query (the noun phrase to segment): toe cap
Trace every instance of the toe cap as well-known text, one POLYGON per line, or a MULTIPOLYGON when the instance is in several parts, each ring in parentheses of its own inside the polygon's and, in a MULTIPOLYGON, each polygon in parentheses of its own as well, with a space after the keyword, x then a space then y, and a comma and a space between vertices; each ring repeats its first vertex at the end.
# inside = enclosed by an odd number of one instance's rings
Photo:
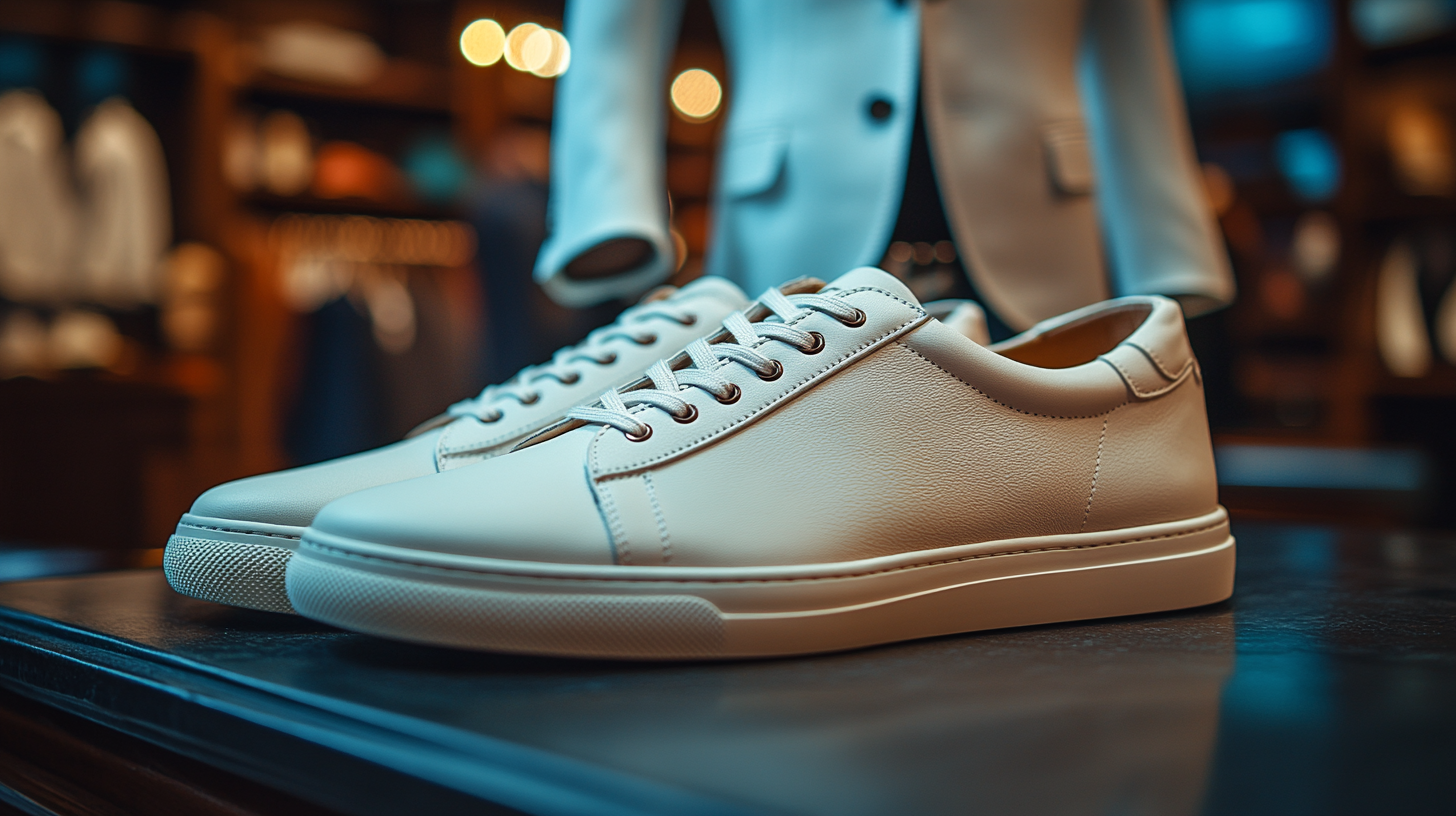
POLYGON ((312 465, 242 479, 220 485, 205 492, 195 501, 190 511, 192 515, 209 518, 303 527, 308 525, 319 510, 330 501, 360 490, 413 478, 435 472, 435 443, 439 435, 437 431, 371 451, 312 465))
POLYGON ((612 547, 589 483, 584 458, 595 429, 583 429, 554 440, 470 466, 349 495, 326 506, 313 521, 313 530, 339 538, 395 547, 443 553, 524 561, 585 564, 612 564, 612 547))

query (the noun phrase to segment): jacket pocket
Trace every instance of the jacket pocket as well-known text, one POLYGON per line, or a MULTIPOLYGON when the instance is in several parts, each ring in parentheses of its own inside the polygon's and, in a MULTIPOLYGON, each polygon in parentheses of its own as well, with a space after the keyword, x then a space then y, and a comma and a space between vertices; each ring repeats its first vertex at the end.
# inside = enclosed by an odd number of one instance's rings
POLYGON ((1064 195, 1086 195, 1091 193, 1095 186, 1095 176, 1085 124, 1080 120, 1062 120, 1043 125, 1042 133, 1050 180, 1054 189, 1064 195))
POLYGON ((788 141, 785 129, 774 127, 756 129, 728 134, 722 155, 720 183, 725 194, 731 197, 738 198, 756 195, 772 188, 782 174, 787 154, 788 141))

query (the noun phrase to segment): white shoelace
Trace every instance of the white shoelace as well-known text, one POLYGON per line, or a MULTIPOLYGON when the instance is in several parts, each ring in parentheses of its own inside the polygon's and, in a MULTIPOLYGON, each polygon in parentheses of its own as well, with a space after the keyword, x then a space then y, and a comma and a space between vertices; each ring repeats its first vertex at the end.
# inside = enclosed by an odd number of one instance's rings
POLYGON ((580 380, 582 365, 606 366, 615 362, 620 348, 626 343, 649 345, 658 339, 645 325, 655 320, 669 320, 688 327, 697 321, 697 316, 681 304, 665 300, 636 305, 626 310, 610 325, 592 331, 582 343, 558 350, 548 362, 525 368, 504 383, 488 386, 478 396, 451 405, 446 412, 451 417, 474 416, 485 422, 496 422, 503 416, 502 407, 512 400, 521 405, 531 405, 540 399, 540 385, 550 378, 568 386, 580 380))
POLYGON ((677 394, 695 386, 728 405, 736 401, 742 390, 721 373, 728 362, 738 362, 767 381, 782 375, 782 365, 758 351, 767 340, 776 340, 809 354, 823 349, 823 336, 790 325, 813 310, 826 313, 851 326, 864 322, 863 312, 834 296, 815 294, 784 295, 777 289, 769 289, 758 301, 771 312, 761 322, 751 322, 742 311, 730 314, 722 326, 733 338, 711 343, 705 338, 694 341, 685 350, 692 364, 674 372, 666 360, 660 360, 645 372, 653 387, 627 391, 608 391, 600 398, 600 406, 581 406, 568 411, 567 418, 616 428, 637 442, 650 436, 652 427, 635 416, 632 409, 643 405, 659 407, 680 422, 690 422, 698 416, 696 408, 677 394))

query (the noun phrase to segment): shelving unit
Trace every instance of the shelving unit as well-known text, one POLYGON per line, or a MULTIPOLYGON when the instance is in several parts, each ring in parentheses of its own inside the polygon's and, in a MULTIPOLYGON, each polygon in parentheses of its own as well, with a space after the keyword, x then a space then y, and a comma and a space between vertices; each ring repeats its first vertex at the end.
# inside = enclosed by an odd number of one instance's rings
MULTIPOLYGON (((161 66, 146 76, 146 92, 157 99, 135 101, 162 138, 172 187, 176 242, 199 241, 218 249, 227 260, 222 337, 208 353, 182 354, 159 347, 134 372, 83 377, 149 387, 184 401, 184 443, 150 457, 136 478, 147 496, 145 518, 131 534, 131 547, 159 547, 193 497, 215 483, 288 465, 282 446, 285 407, 299 378, 303 318, 288 305, 279 255, 269 236, 276 219, 292 214, 428 220, 459 220, 468 214, 463 205, 432 203, 403 192, 374 199, 286 195, 229 186, 223 167, 228 130, 239 118, 281 109, 296 112, 309 125, 316 143, 343 139, 396 158, 421 133, 448 135, 473 162, 483 155, 504 127, 550 128, 555 81, 509 69, 503 62, 487 68, 472 66, 457 53, 457 34, 473 19, 492 17, 508 29, 527 20, 560 28, 563 0, 461 0, 428 4, 325 0, 297 6, 244 0, 223 5, 77 0, 49 0, 45 3, 0 3, 0 34, 36 37, 50 48, 111 48, 135 63, 161 66), (364 33, 380 45, 388 59, 376 79, 362 86, 340 86, 282 76, 260 68, 258 34, 267 26, 304 18, 364 33)), ((701 124, 668 116, 668 182, 674 205, 674 227, 684 237, 688 255, 675 278, 679 283, 700 274, 710 218, 709 197, 723 115, 701 124)), ((700 66, 726 79, 727 75, 708 3, 692 0, 686 13, 682 42, 671 71, 700 66)), ((409 274, 433 274, 458 303, 480 301, 479 282, 473 269, 417 268, 409 274)))
MULTIPOLYGON (((381 201, 277 195, 232 189, 223 177, 223 146, 228 126, 240 112, 287 108, 325 125, 317 136, 352 140, 396 156, 412 133, 425 130, 452 135, 470 150, 481 150, 501 123, 515 119, 549 123, 551 82, 531 77, 522 84, 503 64, 494 70, 469 67, 453 48, 459 27, 478 16, 493 16, 509 24, 542 17, 543 8, 559 17, 559 3, 504 4, 467 2, 425 5, 323 3, 296 10, 299 16, 321 13, 325 22, 363 29, 383 45, 389 58, 377 79, 355 88, 296 80, 258 69, 254 36, 261 26, 287 21, 294 12, 263 3, 228 5, 227 16, 174 6, 54 0, 0 5, 0 33, 36 38, 49 49, 110 48, 136 65, 167 65, 138 76, 136 105, 162 138, 171 181, 176 241, 201 241, 219 249, 228 261, 223 338, 209 354, 182 354, 157 348, 137 370, 125 375, 67 375, 51 386, 94 391, 102 401, 116 387, 147 387, 162 400, 173 394, 184 405, 181 443, 137 457, 139 470, 127 478, 139 485, 143 518, 128 525, 117 545, 159 547, 193 497, 214 483, 287 465, 280 448, 281 414, 296 356, 300 316, 290 310, 281 293, 279 262, 268 241, 270 223, 289 212, 434 220, 460 218, 460 207, 417 200, 403 193, 381 201)), ((472 271, 438 270, 458 293, 473 291, 472 271)))
POLYGON ((1332 135, 1343 161, 1343 180, 1335 199, 1318 205, 1299 200, 1272 172, 1238 185, 1236 208, 1222 217, 1240 283, 1240 300, 1224 320, 1235 382, 1244 400, 1244 421, 1223 430, 1226 439, 1275 438, 1344 446, 1377 444, 1389 436, 1372 410, 1372 399, 1393 394, 1456 399, 1456 372, 1442 362, 1421 382, 1402 381, 1386 373, 1375 352, 1373 287, 1384 253, 1400 228, 1422 219, 1456 217, 1456 198, 1407 196, 1395 187, 1384 141, 1384 103, 1394 82, 1447 84, 1456 73, 1456 37, 1447 34, 1409 45, 1373 50, 1361 44, 1350 24, 1349 2, 1336 3, 1337 34, 1332 62, 1318 75, 1239 95, 1238 100, 1193 105, 1195 132, 1205 161, 1244 161, 1279 132, 1317 126, 1332 135), (1272 276, 1290 272, 1288 232, 1299 215, 1320 208, 1334 216, 1341 237, 1340 264, 1325 282, 1300 285, 1303 306, 1282 314, 1268 302, 1272 276), (1242 247, 1251 229, 1263 234, 1254 247, 1242 247))

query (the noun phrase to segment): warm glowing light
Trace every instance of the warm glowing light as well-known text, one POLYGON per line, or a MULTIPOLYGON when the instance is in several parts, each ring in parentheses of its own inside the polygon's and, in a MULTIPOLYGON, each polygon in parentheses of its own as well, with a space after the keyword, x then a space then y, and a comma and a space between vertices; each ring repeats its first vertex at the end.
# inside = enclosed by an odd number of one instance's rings
POLYGON ((570 63, 570 46, 564 35, 554 29, 543 29, 531 35, 523 49, 523 55, 532 72, 538 76, 550 78, 559 76, 565 72, 570 63), (544 59, 537 56, 544 52, 544 59))
POLYGON ((703 121, 711 118, 718 112, 722 98, 722 88, 716 77, 711 73, 702 69, 689 69, 679 74, 671 84, 670 95, 673 106, 685 118, 691 121, 703 121))
POLYGON ((551 30, 546 28, 540 28, 527 37, 521 48, 521 62, 526 70, 536 74, 551 58, 555 49, 555 43, 551 35, 551 30))
POLYGON ((468 25, 461 34, 460 43, 461 51, 466 60, 477 66, 489 66, 500 60, 505 51, 506 35, 499 23, 491 19, 478 19, 468 25))
POLYGON ((504 56, 506 61, 512 68, 522 71, 530 71, 525 62, 524 48, 527 42, 531 36, 543 28, 537 24, 528 22, 519 25, 512 29, 505 39, 504 56))

